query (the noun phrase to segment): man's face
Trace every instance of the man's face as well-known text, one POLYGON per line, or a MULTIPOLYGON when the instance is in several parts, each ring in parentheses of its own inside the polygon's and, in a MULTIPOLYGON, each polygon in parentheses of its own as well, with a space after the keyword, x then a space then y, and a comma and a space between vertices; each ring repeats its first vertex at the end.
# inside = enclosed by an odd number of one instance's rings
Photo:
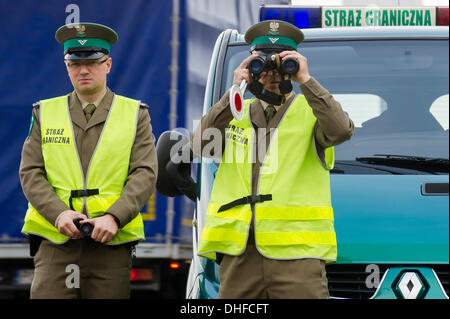
POLYGON ((112 63, 112 59, 108 56, 103 56, 102 58, 95 60, 66 60, 65 62, 69 77, 73 86, 78 93, 86 95, 94 94, 100 92, 106 85, 106 76, 110 71, 112 63))

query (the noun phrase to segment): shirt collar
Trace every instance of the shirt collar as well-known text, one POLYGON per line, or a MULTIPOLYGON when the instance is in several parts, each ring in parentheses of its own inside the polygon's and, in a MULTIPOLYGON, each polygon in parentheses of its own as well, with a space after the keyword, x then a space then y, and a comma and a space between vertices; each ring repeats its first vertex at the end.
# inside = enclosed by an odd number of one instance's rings
MULTIPOLYGON (((271 105, 265 101, 261 100, 260 101, 262 106, 265 111, 267 107, 269 105, 271 105)), ((285 101, 289 100, 290 96, 295 93, 291 92, 285 96, 285 101)), ((284 103, 281 105, 272 105, 274 106, 276 111, 280 110, 279 109, 284 103)))
POLYGON ((99 98, 92 103, 90 103, 81 98, 77 93, 77 95, 79 99, 83 110, 84 110, 87 105, 90 104, 94 104, 96 108, 97 107, 105 96, 107 92, 107 90, 105 87, 104 90, 103 94, 99 96, 99 98))

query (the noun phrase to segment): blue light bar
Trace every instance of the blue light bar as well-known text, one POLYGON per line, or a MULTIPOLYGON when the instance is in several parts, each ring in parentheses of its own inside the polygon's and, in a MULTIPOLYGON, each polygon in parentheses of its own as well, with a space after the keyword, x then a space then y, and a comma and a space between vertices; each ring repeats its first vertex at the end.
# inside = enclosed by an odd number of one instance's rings
POLYGON ((307 8, 303 7, 281 6, 264 6, 264 5, 260 7, 260 21, 269 20, 280 20, 288 22, 296 26, 301 29, 308 28, 321 28, 321 7, 312 7, 307 8))

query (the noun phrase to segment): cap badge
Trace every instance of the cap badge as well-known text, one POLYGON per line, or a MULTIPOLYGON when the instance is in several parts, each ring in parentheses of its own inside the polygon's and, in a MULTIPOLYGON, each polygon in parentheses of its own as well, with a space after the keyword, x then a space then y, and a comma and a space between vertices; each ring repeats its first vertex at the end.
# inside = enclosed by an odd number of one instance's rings
POLYGON ((78 40, 79 43, 83 46, 87 41, 88 40, 78 40))
POLYGON ((279 25, 279 23, 277 22, 270 22, 270 27, 269 34, 272 35, 278 35, 279 33, 279 29, 278 31, 279 25))
POLYGON ((273 38, 269 37, 269 40, 273 43, 271 44, 275 44, 279 39, 280 38, 273 38))
POLYGON ((83 25, 78 25, 74 27, 77 31, 77 37, 85 37, 86 35, 85 30, 85 26, 83 25))

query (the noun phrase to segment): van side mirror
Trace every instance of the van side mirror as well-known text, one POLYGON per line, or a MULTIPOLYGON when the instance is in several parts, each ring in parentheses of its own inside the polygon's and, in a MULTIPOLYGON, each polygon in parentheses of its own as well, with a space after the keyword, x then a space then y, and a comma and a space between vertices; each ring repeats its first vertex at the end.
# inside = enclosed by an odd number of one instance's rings
POLYGON ((186 195, 191 201, 196 201, 197 195, 197 183, 191 178, 191 164, 193 157, 188 137, 176 131, 166 131, 161 134, 156 145, 156 149, 158 161, 158 175, 156 185, 157 190, 163 195, 169 197, 174 197, 182 195, 186 195))

